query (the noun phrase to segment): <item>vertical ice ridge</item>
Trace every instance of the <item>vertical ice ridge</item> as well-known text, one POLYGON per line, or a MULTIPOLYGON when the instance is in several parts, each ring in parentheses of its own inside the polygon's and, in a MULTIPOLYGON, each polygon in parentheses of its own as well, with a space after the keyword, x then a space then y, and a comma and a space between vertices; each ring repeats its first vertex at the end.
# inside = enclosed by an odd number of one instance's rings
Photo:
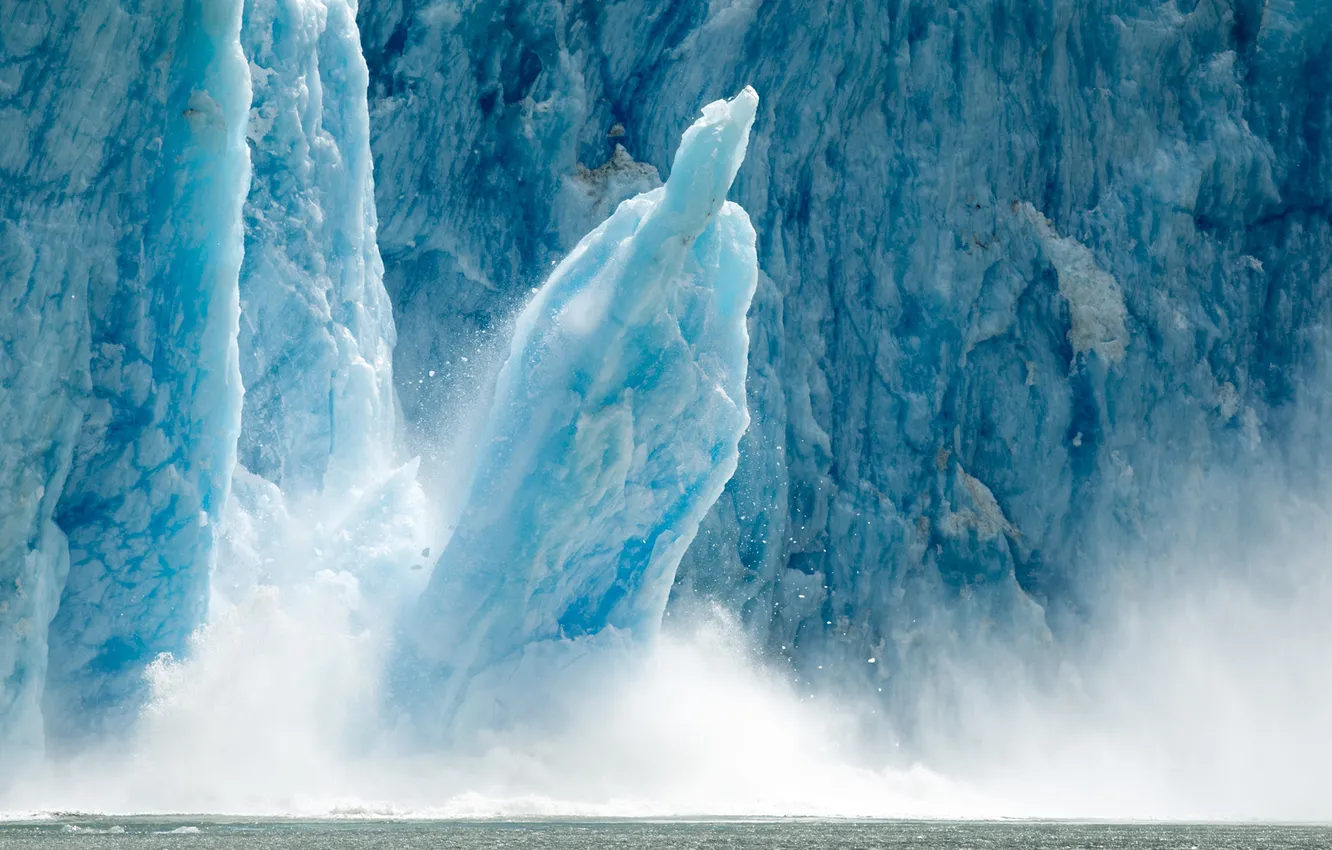
POLYGON ((79 397, 86 389, 86 321, 80 300, 61 296, 66 281, 44 272, 30 235, 18 224, 0 219, 0 309, 9 320, 0 324, 0 421, 6 423, 6 446, 0 453, 0 481, 6 492, 0 500, 0 783, 26 769, 42 752, 41 694, 46 672, 48 627, 55 614, 69 561, 66 537, 53 521, 56 503, 72 463, 73 444, 82 415, 79 397))
POLYGON ((17 131, 0 137, 0 267, 6 272, 0 294, 16 317, 0 319, 0 341, 17 355, 0 363, 0 415, 20 439, 0 457, 6 481, 0 513, 0 760, 21 749, 36 753, 44 736, 62 748, 130 722, 143 691, 142 667, 161 652, 179 653, 205 616, 218 526, 241 448, 257 471, 301 495, 324 488, 366 490, 368 502, 351 510, 347 523, 363 523, 380 501, 418 496, 410 469, 391 473, 394 401, 391 380, 393 323, 377 247, 365 66, 352 2, 345 0, 162 0, 124 4, 17 4, 0 8, 0 58, 13 72, 0 82, 0 118, 17 131))
POLYGON ((743 209, 724 200, 745 153, 758 96, 748 87, 731 101, 713 103, 684 135, 667 185, 625 202, 560 264, 520 316, 477 447, 478 460, 460 521, 405 632, 394 687, 426 733, 448 724, 466 698, 473 677, 499 665, 511 670, 533 644, 619 632, 641 639, 656 633, 679 560, 736 467, 738 442, 749 422, 744 393, 748 346, 745 315, 757 281, 754 232, 743 209))
POLYGON ((254 176, 246 206, 246 252, 240 287, 246 309, 241 333, 242 365, 247 390, 240 458, 249 470, 294 491, 357 483, 366 473, 379 474, 388 459, 394 428, 391 361, 394 331, 391 307, 382 284, 383 269, 377 246, 367 93, 368 77, 355 18, 355 5, 344 0, 247 0, 243 41, 256 78, 248 134, 254 149, 254 176))
POLYGON ((76 457, 75 473, 61 498, 58 521, 69 537, 71 564, 59 611, 51 627, 49 672, 44 701, 48 738, 65 743, 129 720, 142 690, 141 667, 161 652, 179 652, 204 616, 216 521, 227 499, 240 425, 242 396, 237 339, 239 318, 238 277, 243 248, 241 209, 250 176, 245 131, 250 98, 250 73, 239 40, 242 11, 240 0, 196 0, 160 22, 167 38, 147 41, 147 48, 164 51, 144 61, 167 62, 169 81, 161 121, 160 157, 150 178, 141 231, 129 233, 138 250, 118 256, 119 280, 105 292, 93 292, 93 396, 76 457))

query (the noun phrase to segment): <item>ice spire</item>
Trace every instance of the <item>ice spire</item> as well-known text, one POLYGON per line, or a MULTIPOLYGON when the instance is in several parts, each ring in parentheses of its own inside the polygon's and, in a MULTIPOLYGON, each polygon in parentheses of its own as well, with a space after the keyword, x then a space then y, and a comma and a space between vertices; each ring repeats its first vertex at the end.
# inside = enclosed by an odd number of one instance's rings
POLYGON ((479 672, 516 665, 534 643, 584 639, 611 630, 643 639, 657 630, 679 561, 737 464, 737 443, 749 423, 744 394, 748 347, 746 315, 757 281, 755 234, 743 209, 724 200, 744 157, 759 97, 748 86, 732 100, 713 102, 684 134, 666 186, 626 201, 558 266, 520 316, 476 450, 477 458, 463 514, 403 635, 393 677, 395 692, 424 732, 446 728, 479 672))

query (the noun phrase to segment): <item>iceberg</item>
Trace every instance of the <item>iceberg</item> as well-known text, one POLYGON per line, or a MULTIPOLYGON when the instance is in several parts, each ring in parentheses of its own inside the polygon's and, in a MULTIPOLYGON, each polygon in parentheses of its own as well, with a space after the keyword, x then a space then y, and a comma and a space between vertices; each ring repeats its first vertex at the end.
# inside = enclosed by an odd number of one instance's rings
POLYGON ((750 422, 744 397, 749 343, 746 316, 757 282, 755 234, 743 209, 725 199, 744 157, 759 98, 749 86, 731 100, 713 102, 683 135, 666 185, 626 201, 561 262, 518 317, 509 354, 498 375, 492 403, 478 434, 464 508, 412 616, 402 631, 393 679, 394 694, 422 734, 447 733, 475 678, 494 666, 514 663, 532 644, 590 639, 611 631, 636 641, 651 639, 660 624, 680 560, 737 465, 739 440, 750 422))

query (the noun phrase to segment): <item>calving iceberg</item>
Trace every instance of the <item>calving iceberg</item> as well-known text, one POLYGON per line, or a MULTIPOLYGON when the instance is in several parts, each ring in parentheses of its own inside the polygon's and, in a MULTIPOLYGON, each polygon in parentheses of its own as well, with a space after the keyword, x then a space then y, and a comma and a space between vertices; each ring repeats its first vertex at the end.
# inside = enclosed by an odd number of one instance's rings
MULTIPOLYGON (((913 756, 929 757, 928 727, 1014 668, 1053 681, 1101 647, 1126 587, 1150 599, 1172 552, 1215 548, 1225 556, 1179 570, 1180 585, 1203 585, 1249 549, 1264 582, 1281 500, 1329 501, 1332 322, 1332 3, 1241 0, 766 2, 475 3, 434 0, 18 0, 0 3, 0 779, 28 774, 32 759, 124 738, 148 696, 147 665, 195 683, 199 628, 277 597, 319 625, 344 620, 366 663, 366 715, 400 704, 427 733, 461 728, 469 705, 482 714, 557 669, 563 689, 575 659, 635 658, 608 651, 714 605, 739 620, 764 660, 790 672, 803 697, 866 699, 913 756), (454 521, 421 490, 466 503, 447 542, 423 520, 454 521), (697 108, 751 82, 762 93, 711 106, 667 168, 697 108), (502 378, 489 371, 489 351, 510 355, 502 378)), ((246 693, 230 670, 199 680, 246 693)), ((291 652, 307 681, 324 678, 305 653, 291 652)))
MULTIPOLYGON (((367 84, 354 3, 343 0, 205 0, 182 7, 147 1, 124 11, 61 2, 48 14, 21 6, 0 10, 0 62, 18 83, 0 83, 0 108, 13 131, 0 138, 0 338, 0 680, 0 774, 13 778, 45 749, 70 752, 125 734, 149 695, 145 667, 166 656, 187 657, 199 627, 268 588, 294 593, 331 583, 347 589, 356 618, 385 626, 425 582, 426 525, 414 461, 397 467, 392 355, 396 334, 377 245, 367 84), (105 56, 125 57, 109 73, 105 56)), ((568 258, 522 316, 470 482, 471 504, 415 612, 399 629, 401 656, 424 662, 398 684, 426 676, 443 713, 469 676, 536 641, 599 634, 648 635, 660 620, 678 562, 733 471, 745 426, 746 314, 757 278, 754 234, 743 211, 724 202, 745 152, 758 98, 748 89, 732 101, 713 104, 686 135, 669 185, 628 202, 568 258)), ((623 192, 657 186, 656 170, 620 152, 613 168, 590 173, 585 210, 565 222, 571 235, 623 192)))
POLYGON ((518 318, 509 356, 499 373, 490 412, 480 428, 466 504, 410 623, 404 628, 394 678, 395 696, 409 709, 422 733, 447 729, 477 676, 520 664, 523 653, 541 642, 588 640, 607 632, 645 638, 658 628, 681 558, 736 467, 739 441, 749 423, 744 390, 749 342, 745 318, 757 283, 755 235, 744 209, 724 200, 745 153, 759 97, 747 86, 734 100, 713 102, 684 134, 666 185, 626 201, 562 261, 518 318))

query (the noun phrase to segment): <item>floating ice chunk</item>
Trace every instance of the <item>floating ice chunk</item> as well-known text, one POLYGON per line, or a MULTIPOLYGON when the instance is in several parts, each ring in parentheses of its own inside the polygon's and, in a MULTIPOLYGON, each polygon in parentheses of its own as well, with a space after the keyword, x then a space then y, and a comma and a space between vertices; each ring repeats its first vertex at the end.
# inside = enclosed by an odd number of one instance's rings
MULTIPOLYGON (((757 283, 755 235, 745 211, 724 199, 743 159, 759 98, 748 87, 732 100, 711 103, 683 136, 667 185, 626 201, 558 266, 518 319, 508 358, 500 372, 463 513, 403 636, 394 675, 395 692, 425 732, 447 727, 475 677, 503 661, 512 666, 532 644, 612 633, 639 640, 656 633, 680 559, 737 465, 737 444, 749 421, 745 400, 748 341, 746 314, 757 283)), ((487 690, 504 678, 484 675, 487 690)))

